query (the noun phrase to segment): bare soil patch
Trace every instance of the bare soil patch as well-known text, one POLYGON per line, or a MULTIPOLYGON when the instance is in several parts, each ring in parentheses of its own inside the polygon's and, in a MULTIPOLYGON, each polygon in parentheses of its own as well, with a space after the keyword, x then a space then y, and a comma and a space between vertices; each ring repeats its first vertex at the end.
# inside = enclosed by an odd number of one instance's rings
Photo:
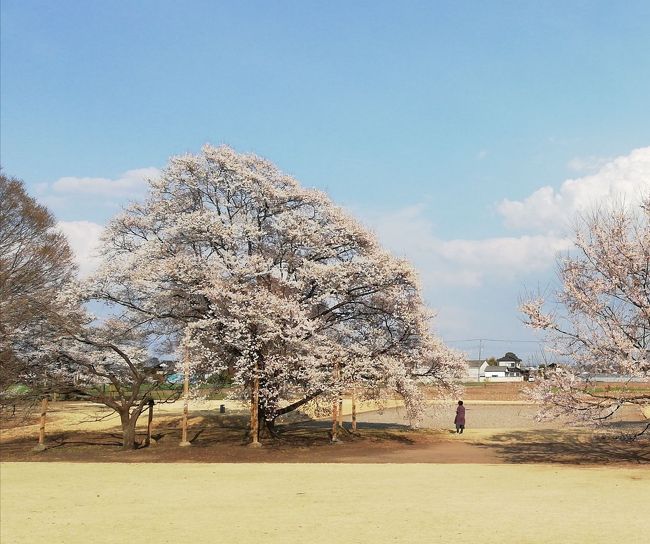
MULTIPOLYGON (((534 421, 535 406, 525 404, 467 401, 468 428, 462 436, 452 432, 453 406, 433 406, 419 431, 408 427, 403 408, 398 407, 361 414, 357 433, 341 431, 339 444, 330 444, 329 435, 330 421, 312 419, 298 414, 278 428, 278 439, 264 441, 261 449, 249 448, 246 436, 247 416, 244 412, 220 414, 214 410, 194 411, 190 419, 189 436, 193 447, 180 448, 180 414, 167 411, 156 417, 153 432, 156 445, 127 452, 121 450, 121 435, 115 421, 109 418, 96 420, 103 412, 82 403, 55 403, 48 424, 47 451, 33 452, 38 428, 32 421, 15 419, 13 429, 5 422, 0 443, 0 457, 3 461, 132 462, 309 463, 557 463, 583 465, 650 464, 650 440, 643 438, 634 441, 620 440, 620 433, 643 418, 641 412, 631 407, 620 414, 609 434, 597 433, 584 429, 570 429, 557 422, 541 425, 534 421)), ((144 441, 144 425, 140 425, 138 439, 144 441)))
POLYGON ((498 383, 480 382, 470 382, 465 384, 464 400, 469 400, 513 401, 522 401, 524 392, 533 385, 527 382, 498 383))
MULTIPOLYGON (((263 449, 253 449, 247 446, 246 429, 248 417, 242 406, 232 401, 212 401, 192 407, 190 421, 191 448, 179 448, 181 403, 156 405, 153 436, 156 441, 154 446, 127 452, 120 451, 121 437, 117 417, 105 407, 78 402, 51 402, 47 425, 48 450, 40 453, 32 452, 39 426, 33 409, 13 415, 5 411, 0 416, 0 459, 7 461, 147 462, 378 463, 531 463, 600 464, 648 464, 650 445, 647 438, 634 441, 620 439, 621 433, 632 432, 645 417, 636 407, 624 407, 606 433, 570 428, 560 421, 541 424, 534 420, 537 407, 522 400, 522 393, 529 384, 519 383, 478 384, 466 388, 467 429, 463 435, 452 434, 454 405, 432 404, 418 431, 410 428, 405 412, 398 401, 390 401, 384 410, 378 411, 369 404, 360 407, 358 433, 341 432, 339 444, 331 445, 328 433, 330 421, 313 419, 313 414, 294 413, 278 427, 279 439, 265 441, 263 449), (219 404, 226 405, 227 414, 219 414, 219 404)), ((142 417, 139 427, 139 440, 144 441, 146 417, 142 417)), ((349 400, 344 405, 346 427, 350 429, 349 400)))

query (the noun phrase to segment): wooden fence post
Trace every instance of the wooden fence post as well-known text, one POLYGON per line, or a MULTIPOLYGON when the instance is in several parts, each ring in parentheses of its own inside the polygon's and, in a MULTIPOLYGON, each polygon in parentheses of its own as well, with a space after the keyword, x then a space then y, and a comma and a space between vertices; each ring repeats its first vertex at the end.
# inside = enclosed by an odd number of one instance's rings
POLYGON ((257 359, 256 358, 254 368, 253 385, 251 395, 251 419, 250 423, 251 431, 251 442, 249 445, 252 447, 260 447, 261 445, 259 438, 259 368, 257 359))
POLYGON ((352 402, 351 412, 352 410, 351 417, 351 422, 352 432, 356 432, 357 428, 357 424, 356 401, 356 387, 353 387, 352 391, 351 404, 352 402))
POLYGON ((148 414, 147 435, 145 441, 145 446, 150 446, 152 439, 152 425, 153 415, 154 401, 151 397, 148 402, 148 414))
POLYGON ((47 397, 44 397, 41 402, 40 424, 39 431, 39 438, 37 446, 34 447, 34 451, 43 451, 46 449, 45 440, 45 426, 47 410, 48 405, 48 401, 47 397))
POLYGON ((179 445, 182 447, 192 446, 188 439, 188 415, 189 407, 188 409, 189 399, 189 358, 188 349, 184 348, 184 378, 183 395, 184 399, 182 423, 182 439, 179 445))
MULTIPOLYGON (((331 442, 334 443, 338 442, 339 413, 340 405, 340 398, 335 398, 332 403, 332 423, 331 438, 331 442)), ((339 362, 335 360, 333 368, 333 376, 335 384, 338 380, 339 376, 339 362)))

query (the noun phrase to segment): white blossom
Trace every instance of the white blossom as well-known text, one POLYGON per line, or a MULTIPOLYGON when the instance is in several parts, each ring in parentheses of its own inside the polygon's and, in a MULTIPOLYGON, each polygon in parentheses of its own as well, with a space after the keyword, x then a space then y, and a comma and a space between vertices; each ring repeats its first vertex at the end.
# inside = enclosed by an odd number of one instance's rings
POLYGON ((430 316, 423 305, 417 277, 410 265, 381 249, 374 236, 320 192, 302 188, 296 180, 280 172, 271 163, 252 155, 241 155, 226 147, 205 146, 200 154, 175 157, 151 185, 151 192, 145 203, 135 204, 113 220, 105 231, 103 250, 104 263, 91 280, 93 297, 140 315, 142 321, 151 320, 171 342, 189 349, 193 375, 207 377, 215 373, 230 372, 243 398, 250 399, 252 383, 259 378, 259 408, 269 422, 290 405, 312 399, 334 399, 355 384, 365 386, 368 395, 378 398, 392 391, 404 396, 411 417, 415 420, 425 406, 415 381, 436 384, 451 392, 462 373, 462 359, 430 334, 430 316))
POLYGON ((576 253, 560 261, 559 270, 562 288, 555 294, 559 309, 553 315, 543 312, 544 299, 538 298, 527 301, 521 307, 531 327, 547 331, 554 350, 565 364, 552 371, 547 371, 532 393, 534 399, 543 402, 545 416, 566 415, 578 421, 602 422, 608 419, 625 403, 643 406, 650 404, 650 396, 646 391, 634 387, 635 382, 650 382, 650 198, 646 198, 642 207, 636 211, 623 206, 595 211, 580 221, 575 237, 576 253), (617 388, 605 388, 592 380, 598 374, 610 375, 624 382, 617 388))

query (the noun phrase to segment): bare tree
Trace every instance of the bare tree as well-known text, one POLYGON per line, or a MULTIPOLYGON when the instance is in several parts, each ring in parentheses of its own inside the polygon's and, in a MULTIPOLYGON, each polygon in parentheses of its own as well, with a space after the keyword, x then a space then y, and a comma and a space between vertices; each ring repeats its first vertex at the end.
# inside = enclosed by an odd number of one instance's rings
MULTIPOLYGON (((619 206, 612 209, 599 209, 580 220, 575 235, 576 253, 559 261, 559 274, 562 286, 556 294, 556 307, 550 311, 544 309, 545 303, 543 297, 531 298, 521 306, 530 326, 547 332, 555 350, 566 363, 544 373, 534 390, 533 396, 543 403, 545 416, 565 415, 577 421, 597 423, 609 420, 624 404, 636 404, 643 410, 650 406, 650 391, 636 384, 650 380, 650 198, 646 198, 639 210, 619 206), (600 374, 615 376, 621 386, 607 388, 593 380, 600 374)), ((650 426, 647 417, 640 433, 646 432, 650 426)))
POLYGON ((0 402, 13 401, 18 383, 28 387, 31 393, 36 393, 39 386, 43 385, 42 367, 46 354, 35 349, 34 341, 53 335, 51 316, 56 313, 56 295, 75 275, 72 253, 64 235, 55 230, 55 220, 51 213, 27 194, 22 181, 0 174, 0 402))

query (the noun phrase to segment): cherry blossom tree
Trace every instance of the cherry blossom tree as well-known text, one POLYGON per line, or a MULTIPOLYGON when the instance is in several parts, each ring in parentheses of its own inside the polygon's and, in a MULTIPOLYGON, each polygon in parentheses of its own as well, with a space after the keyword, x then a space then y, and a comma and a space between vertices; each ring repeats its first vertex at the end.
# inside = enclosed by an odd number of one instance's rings
POLYGON ((0 175, 0 399, 3 403, 34 400, 57 393, 71 394, 108 406, 119 414, 123 431, 125 448, 135 447, 135 424, 154 392, 164 386, 176 366, 162 364, 152 357, 151 343, 156 337, 156 331, 132 312, 125 311, 99 321, 85 309, 84 304, 91 301, 88 295, 93 289, 82 288, 76 283, 72 252, 64 235, 56 230, 55 219, 47 209, 28 196, 21 181, 0 175))
POLYGON ((194 377, 200 378, 224 371, 230 372, 244 399, 250 401, 252 440, 256 441, 261 423, 272 431, 275 418, 317 398, 335 400, 354 383, 365 384, 367 394, 378 398, 390 391, 403 395, 410 415, 415 419, 422 411, 424 401, 415 381, 441 385, 441 391, 452 391, 463 369, 462 359, 430 334, 430 318, 423 305, 415 273, 405 261, 394 258, 380 247, 374 236, 318 191, 302 188, 296 180, 280 172, 274 165, 253 155, 241 155, 226 147, 205 146, 200 154, 174 157, 158 179, 151 182, 151 191, 145 203, 133 205, 108 225, 103 244, 104 263, 92 280, 92 297, 139 315, 142 322, 156 323, 159 333, 190 352, 194 377))
MULTIPOLYGON (((580 220, 575 237, 576 253, 559 261, 559 271, 562 287, 556 294, 556 306, 549 309, 542 297, 528 299, 521 307, 529 326, 547 332, 554 350, 562 360, 573 363, 558 366, 545 374, 534 390, 534 397, 543 403, 545 415, 551 417, 564 415, 580 422, 600 423, 609 419, 625 404, 634 404, 646 409, 650 404, 650 394, 646 389, 635 387, 637 381, 649 383, 650 377, 650 198, 646 198, 640 209, 619 206, 612 209, 599 209, 580 220), (599 374, 613 375, 625 380, 618 388, 599 387, 592 378, 599 374)), ((646 417, 643 432, 650 427, 646 417)))
POLYGON ((57 313, 49 318, 55 325, 56 335, 48 336, 35 345, 36 352, 48 354, 48 364, 43 367, 42 376, 46 381, 48 391, 70 395, 108 407, 119 416, 123 438, 122 445, 125 450, 136 448, 136 426, 139 418, 146 409, 152 410, 152 402, 156 396, 159 402, 172 402, 180 397, 180 390, 172 380, 177 370, 176 362, 172 360, 162 361, 154 355, 166 353, 167 349, 157 342, 159 337, 156 329, 149 324, 140 320, 140 316, 128 311, 120 314, 98 317, 87 311, 87 303, 92 301, 88 294, 91 281, 83 284, 72 284, 57 296, 57 313), (163 396, 157 395, 162 390, 163 396))

